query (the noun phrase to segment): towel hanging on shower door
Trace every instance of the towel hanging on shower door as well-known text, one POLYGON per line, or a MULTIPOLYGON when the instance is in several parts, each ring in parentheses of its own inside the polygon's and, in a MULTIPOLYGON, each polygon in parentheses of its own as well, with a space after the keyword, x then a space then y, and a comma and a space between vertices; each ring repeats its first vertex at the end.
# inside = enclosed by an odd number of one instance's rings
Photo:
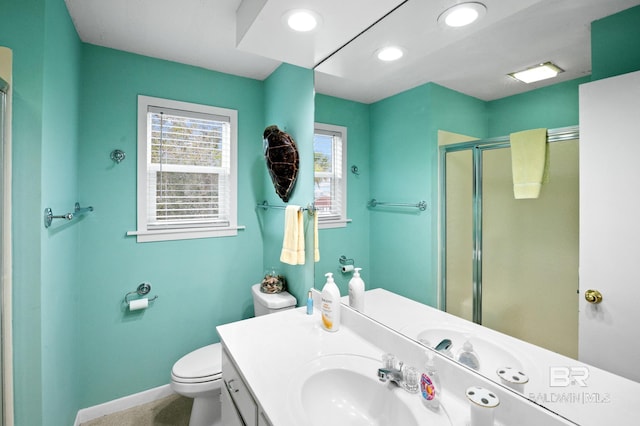
POLYGON ((516 199, 534 199, 539 197, 542 183, 547 180, 548 161, 549 157, 548 153, 547 132, 547 128, 541 128, 512 133, 510 136, 514 195, 516 199))

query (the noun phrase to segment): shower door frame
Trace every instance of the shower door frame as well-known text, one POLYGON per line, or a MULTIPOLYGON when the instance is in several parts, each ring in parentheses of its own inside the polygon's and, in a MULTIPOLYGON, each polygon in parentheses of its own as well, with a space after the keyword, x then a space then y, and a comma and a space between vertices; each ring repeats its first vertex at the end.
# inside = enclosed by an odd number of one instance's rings
MULTIPOLYGON (((448 153, 472 150, 472 173, 473 177, 472 190, 472 236, 473 240, 472 265, 472 321, 478 324, 482 324, 482 241, 483 237, 482 220, 482 211, 483 190, 482 171, 483 151, 510 147, 510 139, 508 135, 494 138, 483 139, 440 146, 439 151, 439 199, 440 203, 439 216, 440 253, 439 272, 440 278, 438 288, 438 308, 446 313, 447 303, 446 293, 447 273, 447 236, 446 161, 446 157, 448 153)), ((552 143, 579 139, 579 126, 573 126, 547 130, 547 142, 552 143)))

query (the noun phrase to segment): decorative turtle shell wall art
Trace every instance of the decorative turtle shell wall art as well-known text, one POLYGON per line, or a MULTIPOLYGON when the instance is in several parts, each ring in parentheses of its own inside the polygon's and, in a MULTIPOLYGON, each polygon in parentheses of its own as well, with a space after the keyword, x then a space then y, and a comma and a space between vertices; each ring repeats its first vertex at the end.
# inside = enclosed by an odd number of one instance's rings
POLYGON ((265 128, 263 136, 264 154, 268 170, 276 192, 281 199, 286 203, 289 199, 290 195, 294 188, 299 168, 299 156, 296 144, 292 137, 288 133, 281 131, 276 125, 272 125, 265 128))

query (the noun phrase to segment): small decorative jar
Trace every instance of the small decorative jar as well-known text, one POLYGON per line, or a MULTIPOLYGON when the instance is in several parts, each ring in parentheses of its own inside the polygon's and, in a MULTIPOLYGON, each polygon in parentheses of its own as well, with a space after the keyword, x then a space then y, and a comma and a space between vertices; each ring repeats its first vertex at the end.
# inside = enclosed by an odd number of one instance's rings
POLYGON ((263 279, 261 283, 261 291, 265 293, 279 293, 286 290, 286 281, 285 277, 279 274, 276 269, 272 267, 266 271, 263 279))

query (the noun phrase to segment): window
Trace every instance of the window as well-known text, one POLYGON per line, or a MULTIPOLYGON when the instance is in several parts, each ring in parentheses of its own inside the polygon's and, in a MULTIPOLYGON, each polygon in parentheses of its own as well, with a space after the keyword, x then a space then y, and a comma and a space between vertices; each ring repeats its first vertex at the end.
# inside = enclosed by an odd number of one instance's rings
POLYGON ((346 160, 347 128, 340 126, 316 123, 314 134, 314 196, 315 206, 318 212, 319 228, 343 227, 347 224, 346 211, 347 202, 346 193, 346 160))
POLYGON ((134 233, 141 242, 237 235, 236 204, 236 192, 237 112, 232 110, 144 96, 138 96, 138 230, 134 233))

